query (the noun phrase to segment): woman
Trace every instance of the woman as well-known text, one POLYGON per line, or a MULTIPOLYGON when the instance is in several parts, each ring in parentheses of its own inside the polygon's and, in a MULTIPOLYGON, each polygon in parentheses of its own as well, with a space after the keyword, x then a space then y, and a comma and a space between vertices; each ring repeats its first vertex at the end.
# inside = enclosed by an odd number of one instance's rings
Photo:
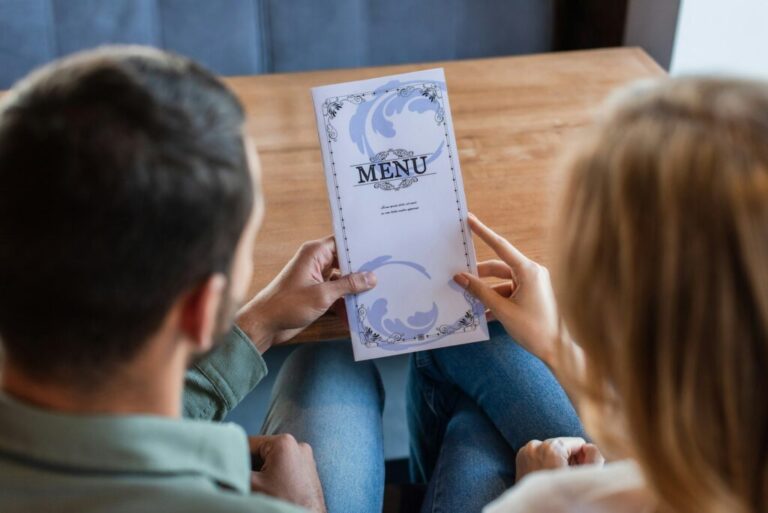
MULTIPOLYGON (((547 271, 475 219, 473 229, 502 259, 481 265, 482 273, 507 280, 507 290, 491 288, 480 279, 463 273, 454 279, 482 300, 515 340, 549 366, 575 402, 587 430, 612 463, 534 473, 485 509, 490 513, 569 511, 706 513, 713 512, 754 513, 768 511, 768 263, 768 85, 736 80, 683 78, 633 88, 613 100, 564 164, 568 177, 554 234, 553 253, 554 294, 547 271)), ((601 461, 594 447, 576 438, 531 442, 517 454, 517 476, 535 470, 601 461)), ((490 431, 497 428, 496 446, 506 445, 502 427, 476 401, 473 407, 490 431)), ((492 386, 482 396, 504 394, 492 386)), ((423 379, 415 368, 414 382, 423 379)))

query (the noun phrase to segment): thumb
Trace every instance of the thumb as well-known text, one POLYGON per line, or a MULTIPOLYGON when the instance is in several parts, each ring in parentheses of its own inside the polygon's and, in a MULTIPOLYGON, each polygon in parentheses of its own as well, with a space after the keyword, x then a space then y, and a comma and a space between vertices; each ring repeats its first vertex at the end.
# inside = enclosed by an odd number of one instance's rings
POLYGON ((496 318, 500 317, 499 309, 503 306, 509 306, 511 303, 476 276, 465 272, 454 275, 454 281, 468 291, 485 305, 489 309, 493 312, 496 318))
POLYGON ((377 283, 376 276, 371 272, 362 272, 360 273, 352 273, 341 276, 337 280, 328 281, 318 284, 317 287, 322 291, 322 295, 329 306, 337 300, 347 294, 357 294, 372 289, 377 283))

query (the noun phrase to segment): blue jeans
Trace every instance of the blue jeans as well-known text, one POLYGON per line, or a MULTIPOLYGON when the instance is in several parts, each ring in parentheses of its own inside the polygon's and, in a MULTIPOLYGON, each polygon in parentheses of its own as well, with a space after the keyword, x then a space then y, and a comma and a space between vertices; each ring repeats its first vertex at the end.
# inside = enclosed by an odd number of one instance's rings
POLYGON ((517 450, 531 440, 562 436, 586 436, 571 402, 545 364, 514 343, 499 323, 490 323, 490 341, 416 353, 412 356, 408 387, 408 419, 411 442, 411 471, 415 481, 429 483, 422 512, 478 512, 513 484, 515 476, 515 457, 517 450))
POLYGON ((384 486, 384 462, 382 420, 381 416, 384 402, 384 392, 378 372, 371 362, 353 362, 350 340, 335 342, 324 342, 305 345, 293 351, 283 364, 276 380, 262 434, 291 433, 298 441, 308 443, 312 446, 329 513, 377 513, 382 510, 384 486))

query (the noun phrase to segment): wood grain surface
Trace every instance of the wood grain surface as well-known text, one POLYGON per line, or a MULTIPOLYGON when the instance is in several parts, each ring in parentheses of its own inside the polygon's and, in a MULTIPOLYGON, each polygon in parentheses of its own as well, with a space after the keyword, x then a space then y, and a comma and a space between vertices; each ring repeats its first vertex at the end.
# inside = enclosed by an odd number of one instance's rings
MULTIPOLYGON (((554 163, 575 133, 590 121, 593 111, 611 91, 629 82, 666 74, 645 52, 636 48, 610 49, 408 65, 238 77, 226 79, 244 103, 248 114, 248 131, 255 141, 262 163, 266 216, 257 240, 251 291, 256 292, 273 278, 303 242, 332 233, 330 211, 324 181, 319 143, 310 92, 310 87, 435 67, 444 67, 469 209, 531 257, 547 262, 547 232, 559 181, 554 163)), ((298 337, 296 341, 348 337, 347 327, 334 315, 326 315, 298 337)), ((474 239, 480 261, 492 257, 489 249, 474 239)))
MULTIPOLYGON (((577 131, 589 123, 596 108, 614 89, 636 80, 665 76, 664 70, 639 48, 617 48, 609 49, 379 67, 225 78, 247 109, 247 129, 259 150, 266 207, 265 219, 256 242, 251 294, 263 288, 280 270, 303 242, 333 233, 310 88, 316 86, 436 67, 444 67, 469 209, 532 258, 547 263, 548 230, 560 181, 555 163, 577 131)), ((302 333, 293 342, 348 337, 348 328, 335 315, 327 314, 302 333)), ((479 260, 492 258, 491 252, 474 237, 479 260)))

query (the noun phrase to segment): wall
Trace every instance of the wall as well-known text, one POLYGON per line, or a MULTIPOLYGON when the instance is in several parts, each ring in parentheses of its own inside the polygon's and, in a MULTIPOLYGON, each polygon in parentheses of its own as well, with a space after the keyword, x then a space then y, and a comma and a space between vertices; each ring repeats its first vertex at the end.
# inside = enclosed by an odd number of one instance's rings
POLYGON ((768 0, 683 0, 681 10, 671 66, 671 74, 712 73, 725 73, 768 78, 768 0))
POLYGON ((643 48, 664 68, 669 69, 672 55, 680 0, 630 0, 627 11, 627 15, 624 42, 625 46, 638 46, 643 48))

